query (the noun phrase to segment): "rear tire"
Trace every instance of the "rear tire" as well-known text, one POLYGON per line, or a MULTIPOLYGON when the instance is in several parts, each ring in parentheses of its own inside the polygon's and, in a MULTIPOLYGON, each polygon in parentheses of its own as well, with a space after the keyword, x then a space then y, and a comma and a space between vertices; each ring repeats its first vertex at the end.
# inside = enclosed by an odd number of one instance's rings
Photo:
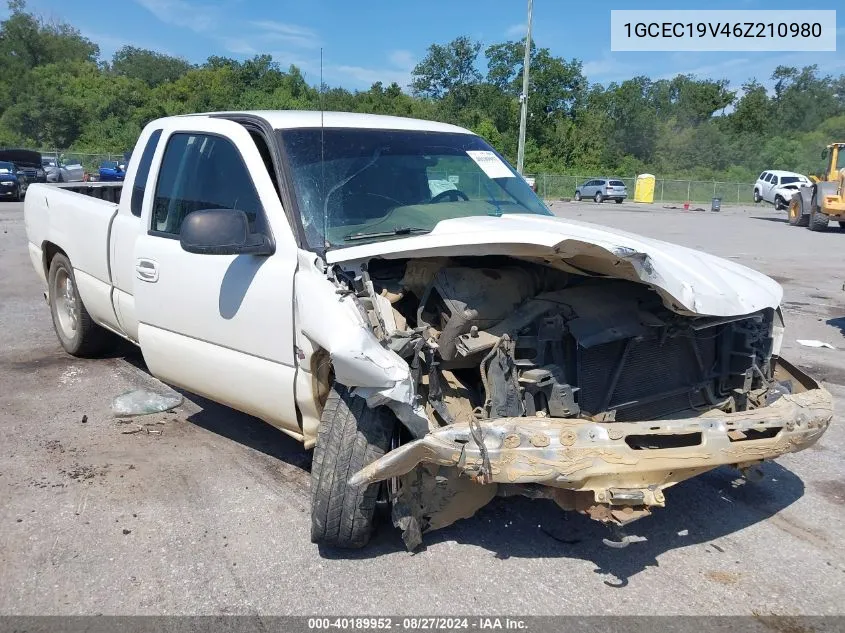
POLYGON ((811 231, 819 232, 823 232, 827 230, 829 225, 829 217, 820 211, 816 203, 815 195, 811 202, 811 208, 809 216, 808 227, 811 231))
POLYGON ((840 228, 845 228, 845 221, 838 221, 838 224, 840 228))
POLYGON ((753 199, 754 203, 759 203, 762 199, 758 191, 758 190, 755 189, 753 193, 753 199))
POLYGON ((623 199, 618 198, 614 200, 616 204, 621 204, 623 201, 623 199))
POLYGON ((604 199, 603 194, 602 196, 601 192, 596 192, 595 196, 594 197, 594 201, 597 203, 602 203, 604 199))
POLYGON ((51 262, 48 277, 49 302, 55 331, 62 347, 71 355, 84 358, 97 356, 114 340, 109 332, 103 329, 92 320, 79 295, 71 263, 65 255, 59 253, 54 256, 51 262))
POLYGON ((361 548, 369 542, 375 523, 374 517, 380 482, 364 487, 353 487, 348 484, 349 478, 360 469, 384 455, 388 450, 396 422, 394 415, 387 407, 370 408, 362 398, 351 395, 346 387, 336 384, 329 394, 322 414, 313 455, 311 474, 311 542, 338 548, 361 548))

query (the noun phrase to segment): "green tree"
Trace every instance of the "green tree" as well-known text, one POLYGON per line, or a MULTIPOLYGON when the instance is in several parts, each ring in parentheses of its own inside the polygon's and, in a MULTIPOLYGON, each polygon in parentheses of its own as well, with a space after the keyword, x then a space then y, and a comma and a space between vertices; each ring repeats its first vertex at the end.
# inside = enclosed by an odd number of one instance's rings
POLYGON ((112 56, 111 71, 118 75, 143 81, 151 87, 176 80, 192 68, 191 64, 183 59, 166 55, 153 51, 125 45, 112 56))

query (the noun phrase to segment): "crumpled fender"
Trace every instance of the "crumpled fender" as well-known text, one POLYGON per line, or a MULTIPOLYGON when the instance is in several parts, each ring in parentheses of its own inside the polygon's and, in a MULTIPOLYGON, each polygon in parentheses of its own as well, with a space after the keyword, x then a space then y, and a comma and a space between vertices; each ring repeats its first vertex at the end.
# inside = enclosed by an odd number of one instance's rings
POLYGON ((421 404, 417 403, 415 388, 408 363, 394 352, 385 348, 370 330, 351 295, 338 293, 339 288, 311 263, 310 267, 301 266, 296 275, 295 293, 296 307, 301 334, 329 353, 337 382, 349 387, 354 395, 365 398, 369 407, 385 405, 392 409, 399 419, 418 437, 429 431, 428 419, 421 404))

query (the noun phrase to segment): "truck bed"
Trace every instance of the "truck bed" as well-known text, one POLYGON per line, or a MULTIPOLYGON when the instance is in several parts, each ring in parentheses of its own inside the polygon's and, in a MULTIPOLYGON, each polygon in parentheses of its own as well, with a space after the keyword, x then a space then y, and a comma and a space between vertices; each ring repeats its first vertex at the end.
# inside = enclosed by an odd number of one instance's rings
POLYGON ((65 183, 50 185, 52 186, 84 195, 96 198, 116 204, 120 202, 123 182, 75 182, 73 183, 65 183))
POLYGON ((46 288, 48 271, 47 263, 53 253, 63 251, 72 262, 78 290, 92 318, 101 324, 116 330, 117 321, 111 298, 112 275, 109 250, 109 236, 117 213, 122 183, 70 183, 66 184, 32 184, 25 198, 24 211, 30 257, 46 288))

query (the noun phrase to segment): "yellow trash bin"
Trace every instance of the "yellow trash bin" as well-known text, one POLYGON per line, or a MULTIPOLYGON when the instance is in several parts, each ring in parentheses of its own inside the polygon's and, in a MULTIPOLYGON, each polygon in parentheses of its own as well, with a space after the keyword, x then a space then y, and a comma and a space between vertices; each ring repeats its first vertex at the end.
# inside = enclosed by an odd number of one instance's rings
POLYGON ((654 196, 655 180, 655 176, 650 174, 642 174, 637 176, 636 180, 634 202, 650 203, 653 202, 654 196))

